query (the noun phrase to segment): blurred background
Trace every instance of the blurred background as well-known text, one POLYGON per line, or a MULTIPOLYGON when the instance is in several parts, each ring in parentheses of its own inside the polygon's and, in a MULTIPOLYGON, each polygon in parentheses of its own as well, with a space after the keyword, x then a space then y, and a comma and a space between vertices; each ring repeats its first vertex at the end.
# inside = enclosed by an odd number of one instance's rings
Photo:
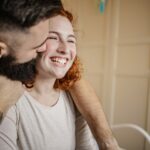
MULTIPOLYGON (((78 43, 78 52, 84 67, 84 75, 91 83, 95 89, 101 101, 109 123, 112 125, 126 123, 131 123, 140 126, 150 134, 150 0, 85 0, 63 0, 65 7, 73 13, 75 18, 75 29, 77 33, 78 43)), ((143 137, 132 129, 120 129, 113 131, 121 147, 125 148, 128 150, 150 150, 150 146, 143 137)))

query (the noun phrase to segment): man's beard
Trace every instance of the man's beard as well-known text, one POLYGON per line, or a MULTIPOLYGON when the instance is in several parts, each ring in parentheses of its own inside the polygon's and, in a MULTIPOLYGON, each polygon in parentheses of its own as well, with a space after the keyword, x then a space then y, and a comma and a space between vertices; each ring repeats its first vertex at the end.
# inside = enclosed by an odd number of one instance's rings
POLYGON ((6 56, 5 56, 1 58, 0 59, 0 75, 6 76, 8 78, 12 80, 21 81, 23 83, 30 81, 33 81, 35 78, 37 72, 36 69, 36 59, 33 59, 25 63, 14 63, 16 59, 14 59, 16 58, 10 55, 6 56))

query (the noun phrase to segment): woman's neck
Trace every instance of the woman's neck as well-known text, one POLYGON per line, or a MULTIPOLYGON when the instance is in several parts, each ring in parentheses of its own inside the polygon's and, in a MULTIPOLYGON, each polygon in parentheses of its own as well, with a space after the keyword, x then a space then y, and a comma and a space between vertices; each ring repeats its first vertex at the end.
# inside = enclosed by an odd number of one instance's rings
POLYGON ((34 82, 34 87, 29 91, 32 97, 33 97, 42 104, 44 105, 51 106, 53 106, 56 102, 57 104, 57 101, 59 97, 59 92, 60 94, 59 90, 54 89, 54 84, 56 80, 57 79, 48 78, 50 79, 41 78, 37 77, 35 83, 34 82))
POLYGON ((34 90, 40 94, 44 94, 49 93, 53 91, 54 91, 54 85, 56 80, 54 79, 46 79, 42 78, 42 79, 37 77, 35 82, 34 85, 33 90, 34 90))

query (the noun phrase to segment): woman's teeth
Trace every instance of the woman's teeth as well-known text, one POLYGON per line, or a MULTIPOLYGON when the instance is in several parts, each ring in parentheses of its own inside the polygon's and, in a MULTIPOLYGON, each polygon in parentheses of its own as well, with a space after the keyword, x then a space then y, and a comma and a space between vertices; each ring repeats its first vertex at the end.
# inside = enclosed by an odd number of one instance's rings
POLYGON ((51 58, 52 61, 55 62, 62 64, 64 64, 68 61, 67 60, 66 58, 51 58))

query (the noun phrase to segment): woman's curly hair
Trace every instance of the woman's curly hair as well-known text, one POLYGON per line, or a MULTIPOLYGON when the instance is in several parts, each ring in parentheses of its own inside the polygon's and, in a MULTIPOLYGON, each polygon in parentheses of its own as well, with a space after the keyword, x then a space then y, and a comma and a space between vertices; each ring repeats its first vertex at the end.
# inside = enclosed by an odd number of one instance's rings
MULTIPOLYGON (((78 56, 76 56, 74 61, 71 67, 66 74, 62 79, 56 79, 56 81, 54 85, 54 88, 57 89, 68 90, 75 82, 81 78, 81 66, 78 56)), ((69 12, 63 9, 55 9, 51 12, 51 16, 49 17, 53 17, 59 15, 60 15, 64 16, 69 19, 70 22, 73 23, 73 15, 69 12)), ((35 78, 29 81, 22 83, 28 88, 32 88, 34 85, 35 80, 36 76, 35 78)), ((37 72, 38 74, 38 71, 37 72)))
POLYGON ((68 90, 75 82, 81 78, 81 68, 79 59, 76 55, 76 57, 73 64, 69 70, 66 74, 62 79, 57 79, 55 83, 54 88, 58 88, 64 90, 68 90))

